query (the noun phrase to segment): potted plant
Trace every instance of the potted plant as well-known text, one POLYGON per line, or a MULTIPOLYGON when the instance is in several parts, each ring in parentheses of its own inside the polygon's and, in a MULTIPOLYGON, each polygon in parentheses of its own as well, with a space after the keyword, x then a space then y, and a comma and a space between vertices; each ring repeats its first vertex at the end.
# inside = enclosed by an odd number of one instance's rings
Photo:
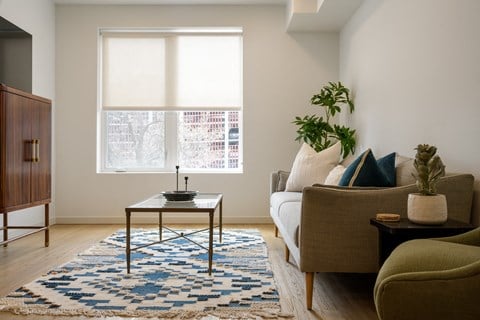
POLYGON ((298 126, 296 141, 303 141, 311 146, 314 150, 318 152, 331 146, 335 141, 340 141, 342 149, 342 156, 345 157, 354 152, 356 143, 355 136, 355 131, 345 126, 333 125, 330 122, 337 112, 341 112, 341 107, 345 104, 349 106, 350 114, 354 109, 354 105, 349 95, 350 91, 340 82, 336 83, 330 82, 320 90, 320 93, 314 95, 311 99, 311 105, 324 107, 325 113, 325 119, 323 116, 311 115, 304 116, 303 118, 297 116, 293 122, 298 126))
POLYGON ((409 220, 415 223, 422 224, 441 224, 447 221, 447 204, 445 195, 436 193, 436 186, 439 179, 445 175, 445 167, 438 155, 436 155, 437 149, 435 146, 431 146, 427 144, 419 144, 415 150, 417 150, 414 162, 414 166, 417 174, 413 173, 419 193, 408 194, 408 205, 407 212, 409 220))

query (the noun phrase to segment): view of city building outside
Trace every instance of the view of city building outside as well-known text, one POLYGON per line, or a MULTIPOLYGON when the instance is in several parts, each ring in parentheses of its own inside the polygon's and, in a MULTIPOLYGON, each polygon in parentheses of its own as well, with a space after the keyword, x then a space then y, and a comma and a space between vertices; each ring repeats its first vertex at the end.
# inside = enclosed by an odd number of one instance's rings
MULTIPOLYGON (((176 163, 185 169, 239 169, 241 164, 239 148, 239 111, 182 111, 177 114, 177 135, 176 139, 177 153, 176 163)), ((106 116, 106 141, 107 145, 105 159, 105 169, 110 170, 161 170, 166 168, 166 139, 175 139, 175 137, 166 137, 166 111, 107 111, 106 116)))

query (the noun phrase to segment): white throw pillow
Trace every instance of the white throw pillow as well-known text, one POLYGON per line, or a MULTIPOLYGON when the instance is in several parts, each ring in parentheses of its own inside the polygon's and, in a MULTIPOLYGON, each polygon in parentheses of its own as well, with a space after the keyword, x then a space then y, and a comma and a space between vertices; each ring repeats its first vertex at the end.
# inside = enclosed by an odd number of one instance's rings
POLYGON ((324 184, 327 185, 338 185, 346 169, 347 168, 342 165, 338 165, 332 169, 326 178, 324 184))
POLYGON ((302 191, 305 186, 311 186, 316 183, 320 183, 323 184, 330 171, 337 165, 340 159, 341 148, 341 144, 338 142, 332 146, 320 152, 317 152, 305 142, 301 147, 295 158, 291 171, 286 184, 286 191, 294 192, 297 191, 302 191))
POLYGON ((416 183, 416 179, 411 175, 415 172, 414 163, 414 159, 405 156, 397 155, 396 160, 396 186, 402 186, 416 183))

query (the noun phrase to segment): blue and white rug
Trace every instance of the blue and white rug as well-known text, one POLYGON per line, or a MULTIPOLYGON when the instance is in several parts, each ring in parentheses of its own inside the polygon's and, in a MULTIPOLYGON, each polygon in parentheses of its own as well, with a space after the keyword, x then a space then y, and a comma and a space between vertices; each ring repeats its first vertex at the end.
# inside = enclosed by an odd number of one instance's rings
MULTIPOLYGON (((203 249, 182 238, 140 249, 132 253, 131 273, 127 275, 125 257, 125 231, 122 229, 80 255, 76 259, 49 272, 40 278, 18 289, 0 300, 0 310, 19 314, 109 316, 150 317, 173 319, 272 319, 290 317, 280 312, 279 296, 274 283, 273 275, 268 262, 266 245, 258 230, 236 230, 228 229, 223 231, 223 243, 218 243, 218 235, 214 237, 213 271, 211 276, 208 275, 208 253, 203 249)), ((132 233, 132 247, 158 240, 158 229, 134 229, 132 233)), ((194 241, 208 246, 208 232, 202 232, 191 236, 194 241)), ((172 236, 168 231, 164 231, 164 238, 172 236)))

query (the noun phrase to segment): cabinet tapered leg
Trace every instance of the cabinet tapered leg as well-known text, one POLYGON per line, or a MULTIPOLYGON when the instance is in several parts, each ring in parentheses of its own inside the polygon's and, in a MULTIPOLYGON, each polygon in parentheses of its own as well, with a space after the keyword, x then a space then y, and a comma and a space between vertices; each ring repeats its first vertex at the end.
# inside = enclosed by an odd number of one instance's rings
MULTIPOLYGON (((3 214, 3 228, 4 226, 3 233, 3 241, 7 241, 8 239, 8 214, 9 213, 5 212, 3 214)), ((6 243, 2 246, 7 247, 8 244, 6 243)))

